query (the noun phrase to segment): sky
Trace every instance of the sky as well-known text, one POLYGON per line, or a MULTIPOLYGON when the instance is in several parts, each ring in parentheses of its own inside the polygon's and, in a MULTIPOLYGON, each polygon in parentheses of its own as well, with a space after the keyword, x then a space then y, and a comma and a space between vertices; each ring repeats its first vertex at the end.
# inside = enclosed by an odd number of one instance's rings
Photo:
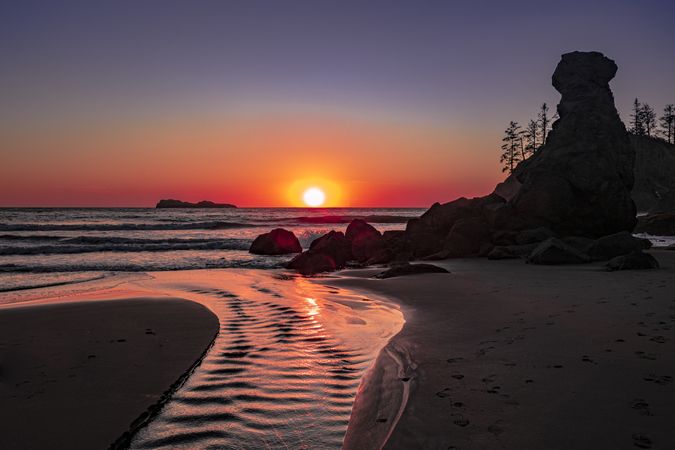
POLYGON ((415 1, 136 1, 67 2, 42 1, 1 2, 0 12, 0 206, 152 206, 161 198, 228 202, 243 206, 301 206, 301 191, 312 185, 327 191, 327 206, 429 206, 434 202, 489 193, 503 177, 499 164, 501 137, 510 119, 525 124, 545 101, 554 109, 560 97, 551 85, 551 75, 563 52, 597 49, 616 61, 620 69, 612 85, 619 111, 625 121, 635 96, 660 111, 666 103, 675 103, 675 2, 669 1, 415 1))

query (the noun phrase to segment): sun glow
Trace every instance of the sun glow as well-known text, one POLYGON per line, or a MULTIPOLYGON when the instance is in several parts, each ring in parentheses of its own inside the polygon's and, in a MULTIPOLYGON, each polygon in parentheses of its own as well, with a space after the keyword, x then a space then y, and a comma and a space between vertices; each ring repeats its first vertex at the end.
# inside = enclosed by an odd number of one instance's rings
POLYGON ((303 200, 306 205, 310 207, 318 207, 324 204, 326 197, 324 192, 320 189, 315 187, 311 187, 304 191, 303 196, 303 200))

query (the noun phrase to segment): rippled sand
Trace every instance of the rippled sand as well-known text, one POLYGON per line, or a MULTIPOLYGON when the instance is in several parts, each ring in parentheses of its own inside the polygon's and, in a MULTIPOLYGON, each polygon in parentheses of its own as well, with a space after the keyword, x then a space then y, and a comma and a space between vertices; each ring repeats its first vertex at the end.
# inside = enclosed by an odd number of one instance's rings
POLYGON ((380 299, 362 296, 353 291, 328 287, 298 277, 289 278, 270 271, 192 271, 151 274, 155 279, 137 282, 138 287, 198 301, 209 307, 220 319, 220 333, 203 362, 148 426, 142 429, 132 441, 132 448, 182 447, 187 448, 340 448, 346 431, 354 399, 362 377, 386 342, 401 329, 404 318, 396 307, 380 299))
POLYGON ((330 287, 331 279, 311 280, 278 271, 229 269, 167 272, 113 276, 101 280, 38 289, 0 293, 0 304, 31 304, 163 296, 188 299, 203 304, 218 316, 220 332, 202 362, 157 414, 132 437, 131 448, 314 448, 328 449, 341 447, 350 417, 354 400, 362 378, 388 340, 401 330, 404 320, 398 307, 382 298, 343 288, 330 287))

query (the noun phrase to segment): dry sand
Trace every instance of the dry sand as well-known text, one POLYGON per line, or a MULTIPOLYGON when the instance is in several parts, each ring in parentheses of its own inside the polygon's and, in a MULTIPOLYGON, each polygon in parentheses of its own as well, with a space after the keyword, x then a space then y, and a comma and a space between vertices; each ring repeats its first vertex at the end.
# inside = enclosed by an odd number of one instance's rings
POLYGON ((198 361, 218 332, 218 318, 202 305, 177 298, 136 298, 35 306, 23 306, 0 309, 0 437, 0 449, 56 448, 79 449, 107 448, 149 407, 157 403, 168 389, 198 361))
POLYGON ((407 318, 403 330, 388 344, 359 390, 345 442, 346 449, 375 449, 386 441, 385 449, 624 449, 638 448, 675 449, 675 252, 653 251, 663 269, 650 271, 604 272, 601 265, 559 266, 529 266, 520 261, 452 260, 441 263, 453 274, 430 274, 384 280, 366 279, 373 271, 343 272, 356 278, 330 280, 327 284, 370 290, 398 299, 407 318))

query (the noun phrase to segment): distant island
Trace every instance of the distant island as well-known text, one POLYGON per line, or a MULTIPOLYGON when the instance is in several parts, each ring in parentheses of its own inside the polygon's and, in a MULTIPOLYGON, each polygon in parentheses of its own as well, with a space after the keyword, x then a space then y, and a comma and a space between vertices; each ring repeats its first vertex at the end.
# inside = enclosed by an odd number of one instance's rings
POLYGON ((236 205, 225 203, 217 203, 210 201, 204 200, 196 203, 186 202, 178 200, 172 199, 162 199, 157 203, 156 208, 236 208, 236 205))

